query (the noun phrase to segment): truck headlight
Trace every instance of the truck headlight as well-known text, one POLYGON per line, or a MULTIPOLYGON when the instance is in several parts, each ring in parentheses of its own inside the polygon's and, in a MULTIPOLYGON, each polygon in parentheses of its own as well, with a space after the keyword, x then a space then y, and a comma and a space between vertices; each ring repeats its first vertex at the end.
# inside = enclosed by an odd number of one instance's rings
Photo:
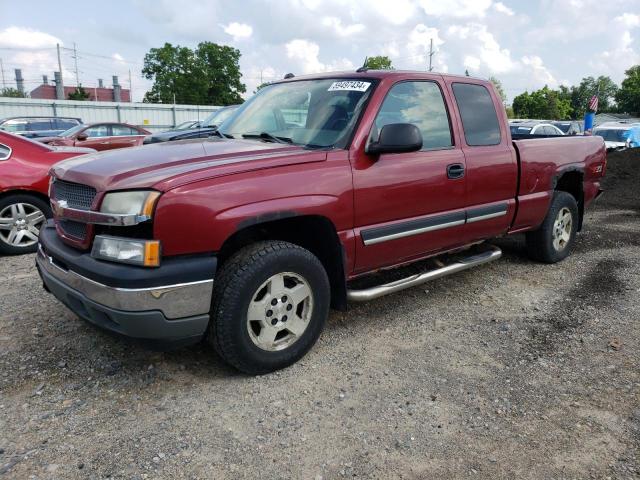
POLYGON ((93 257, 99 259, 148 267, 158 267, 160 264, 160 242, 157 240, 143 240, 99 235, 95 237, 91 255, 93 257))
POLYGON ((155 204, 161 192, 144 190, 146 191, 130 191, 107 193, 102 202, 100 210, 103 213, 126 215, 130 214, 144 216, 151 218, 155 204))

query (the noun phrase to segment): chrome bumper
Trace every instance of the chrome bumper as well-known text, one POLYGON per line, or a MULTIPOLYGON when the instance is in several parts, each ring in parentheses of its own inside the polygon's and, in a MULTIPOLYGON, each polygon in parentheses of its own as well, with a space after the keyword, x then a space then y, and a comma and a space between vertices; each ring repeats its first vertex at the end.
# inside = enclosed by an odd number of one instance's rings
POLYGON ((90 300, 112 309, 130 312, 161 311, 167 319, 176 319, 206 314, 209 312, 213 287, 213 279, 198 281, 194 282, 146 288, 131 289, 110 287, 94 281, 76 273, 56 265, 55 261, 39 247, 36 260, 39 267, 60 282, 82 294, 90 300))

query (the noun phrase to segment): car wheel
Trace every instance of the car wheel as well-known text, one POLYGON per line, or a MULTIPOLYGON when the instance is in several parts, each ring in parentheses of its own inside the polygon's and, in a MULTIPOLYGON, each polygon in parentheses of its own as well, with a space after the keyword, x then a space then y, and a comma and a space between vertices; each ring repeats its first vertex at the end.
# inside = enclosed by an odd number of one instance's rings
POLYGON ((0 254, 22 254, 36 251, 39 232, 46 220, 53 215, 49 205, 40 198, 27 194, 13 194, 0 199, 0 254))
POLYGON ((207 336, 208 340, 223 359, 241 371, 251 374, 263 374, 289 366, 304 356, 317 340, 325 324, 330 304, 330 289, 327 274, 321 262, 308 250, 286 242, 278 241, 265 241, 246 247, 235 254, 221 267, 214 281, 210 328, 207 336))
POLYGON ((556 191, 547 214, 540 228, 527 234, 526 241, 528 254, 534 260, 546 263, 555 263, 561 261, 569 255, 575 242, 577 231, 579 215, 576 200, 571 194, 561 191, 556 191))

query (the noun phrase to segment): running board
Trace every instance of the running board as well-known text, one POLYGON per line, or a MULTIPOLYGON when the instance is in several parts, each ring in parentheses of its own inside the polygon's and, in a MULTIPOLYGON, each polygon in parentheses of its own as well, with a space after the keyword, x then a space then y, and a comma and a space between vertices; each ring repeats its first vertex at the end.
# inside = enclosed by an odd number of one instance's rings
POLYGON ((459 260, 452 264, 443 266, 440 268, 381 285, 359 290, 347 290, 347 300, 355 302, 362 302, 374 299, 409 288, 471 268, 480 265, 499 259, 502 255, 501 249, 492 245, 488 245, 488 250, 459 260))

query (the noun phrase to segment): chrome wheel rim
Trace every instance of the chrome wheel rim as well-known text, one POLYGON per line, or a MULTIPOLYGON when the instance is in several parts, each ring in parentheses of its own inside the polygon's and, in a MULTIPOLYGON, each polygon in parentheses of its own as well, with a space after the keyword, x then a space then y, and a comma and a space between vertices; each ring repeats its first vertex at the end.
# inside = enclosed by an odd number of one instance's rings
POLYGON ((313 295, 309 284, 303 276, 290 272, 274 274, 259 287, 252 297, 247 312, 247 329, 252 342, 262 350, 271 351, 283 350, 299 340, 307 329, 313 312, 313 295))
POLYGON ((31 246, 37 243, 40 229, 46 218, 43 212, 38 208, 31 204, 22 202, 9 205, 0 211, 0 238, 5 243, 11 246, 19 248, 23 248, 31 246))
POLYGON ((564 206, 558 213, 553 226, 553 245, 556 251, 561 251, 565 249, 571 238, 573 221, 571 213, 569 209, 564 206))

